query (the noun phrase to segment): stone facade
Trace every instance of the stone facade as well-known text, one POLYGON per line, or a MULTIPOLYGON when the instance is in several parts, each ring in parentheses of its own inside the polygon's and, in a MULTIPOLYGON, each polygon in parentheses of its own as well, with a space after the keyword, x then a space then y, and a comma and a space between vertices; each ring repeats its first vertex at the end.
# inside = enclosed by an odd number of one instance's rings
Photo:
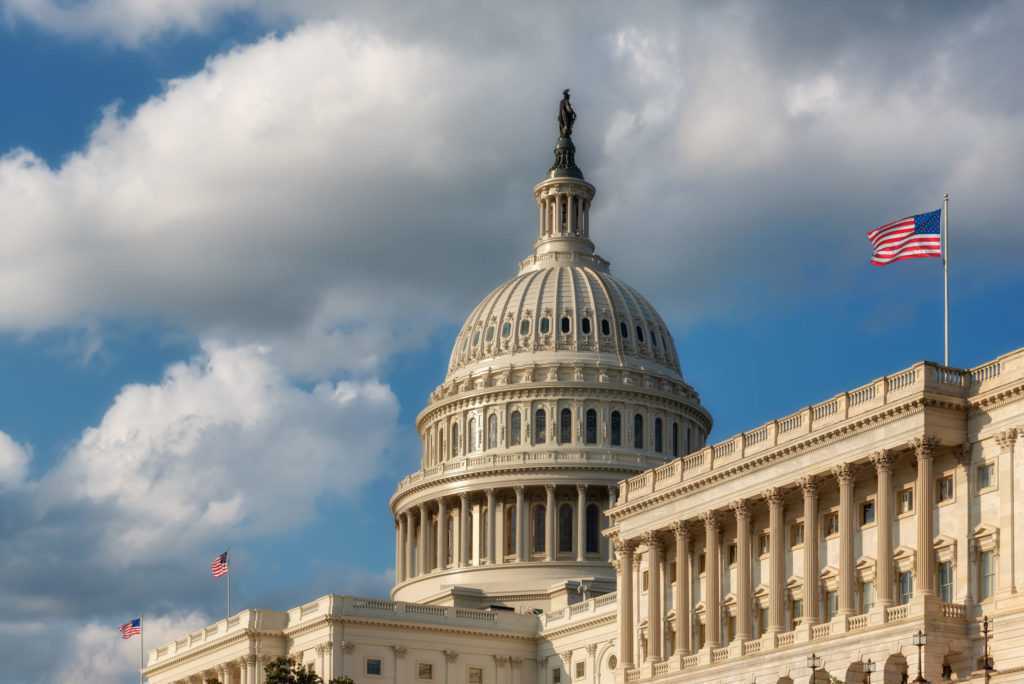
POLYGON ((447 684, 597 684, 641 681, 782 684, 812 680, 807 656, 822 657, 813 681, 867 682, 869 662, 875 665, 874 681, 895 682, 918 675, 913 633, 923 630, 922 673, 929 681, 981 679, 980 620, 994 618, 994 681, 1024 683, 1024 479, 1015 470, 1024 458, 1024 348, 971 370, 951 369, 923 362, 711 446, 704 444, 713 424, 696 391, 686 383, 666 324, 643 297, 613 277, 591 241, 589 211, 596 192, 574 165, 574 175, 559 174, 557 165, 533 191, 538 207, 538 240, 516 277, 496 289, 471 313, 456 340, 446 376, 416 420, 422 441, 421 468, 401 480, 389 503, 395 524, 395 585, 388 600, 329 595, 285 612, 248 609, 150 652, 145 676, 153 683, 263 684, 262 664, 284 654, 310 664, 326 679, 345 674, 360 683, 437 681, 447 684))

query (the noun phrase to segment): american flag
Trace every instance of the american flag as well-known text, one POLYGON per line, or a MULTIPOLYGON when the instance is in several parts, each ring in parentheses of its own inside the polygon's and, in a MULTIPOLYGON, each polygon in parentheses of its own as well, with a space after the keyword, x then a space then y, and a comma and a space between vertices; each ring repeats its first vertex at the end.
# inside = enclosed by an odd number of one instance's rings
POLYGON ((229 569, 228 554, 227 550, 217 556, 211 563, 211 573, 213 577, 220 577, 229 573, 229 569))
POLYGON ((873 247, 871 265, 883 266, 896 261, 915 258, 942 257, 941 210, 915 215, 886 224, 868 232, 867 236, 873 247))
POLYGON ((136 618, 127 623, 121 625, 120 630, 122 639, 130 639, 133 635, 142 635, 141 616, 140 618, 136 618))

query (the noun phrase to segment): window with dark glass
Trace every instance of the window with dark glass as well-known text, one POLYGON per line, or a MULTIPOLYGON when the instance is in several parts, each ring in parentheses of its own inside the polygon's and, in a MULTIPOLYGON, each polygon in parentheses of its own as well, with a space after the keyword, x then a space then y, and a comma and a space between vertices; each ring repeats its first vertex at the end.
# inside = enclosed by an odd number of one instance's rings
POLYGON ((586 507, 586 553, 599 553, 600 527, 600 514, 598 506, 592 503, 586 507))
POLYGON ((561 410, 560 414, 559 433, 559 443, 563 444, 567 444, 571 442, 572 422, 572 417, 571 410, 567 408, 561 410))
POLYGON ((679 457, 679 434, 678 423, 673 420, 672 429, 672 457, 679 457))
POLYGON ((867 525, 875 522, 875 501, 865 501, 861 507, 861 525, 867 525))
POLYGON ((939 596, 944 603, 953 603, 953 567, 951 562, 946 561, 938 564, 937 568, 939 596))
POLYGON ((550 318, 545 317, 540 320, 540 334, 547 334, 550 330, 550 318))
POLYGON ((612 411, 610 420, 611 444, 613 446, 621 446, 622 442, 621 435, 621 414, 617 411, 612 411))
POLYGON ((454 457, 458 455, 459 433, 459 428, 458 424, 453 424, 451 431, 451 456, 454 457))
POLYGON ((546 414, 544 409, 537 409, 535 413, 534 420, 533 434, 534 438, 534 444, 543 444, 546 440, 546 414))
POLYGON ((658 344, 657 343, 657 339, 658 337, 656 333, 652 333, 651 335, 652 343, 652 347, 657 348, 658 344))
POLYGON ((602 319, 601 324, 601 329, 603 335, 607 336, 611 334, 611 329, 609 321, 606 319, 602 319))
POLYGON ((945 475, 938 479, 936 487, 936 497, 937 503, 941 503, 954 500, 954 481, 952 475, 945 475))
POLYGON ((591 334, 591 326, 590 319, 585 317, 586 318, 581 319, 581 330, 582 334, 587 335, 591 334))
POLYGON ((533 538, 532 543, 533 553, 541 553, 545 552, 545 523, 546 509, 545 505, 541 504, 534 507, 532 511, 533 516, 532 523, 533 538))
POLYGON ((507 337, 511 334, 512 326, 510 322, 506 321, 502 326, 502 337, 507 337))
POLYGON ((661 417, 656 417, 654 427, 655 432, 654 436, 655 448, 656 453, 663 453, 663 437, 662 433, 663 423, 661 417))
POLYGON ((573 529, 573 515, 572 506, 568 503, 560 505, 558 513, 558 548, 559 552, 571 552, 573 549, 573 541, 572 537, 573 529))
POLYGON ((493 449, 497 447, 497 436, 498 432, 497 427, 497 416, 493 414, 488 417, 487 430, 488 430, 487 439, 487 449, 493 449))
POLYGON ((373 676, 380 676, 382 673, 382 660, 375 658, 367 658, 365 662, 366 668, 365 666, 366 675, 373 676))
POLYGON ((530 324, 529 320, 524 319, 520 323, 519 329, 519 333, 521 336, 525 336, 529 334, 530 324))
POLYGON ((643 421, 643 417, 639 414, 634 415, 634 448, 639 449, 644 449, 643 421))
POLYGON ((637 339, 640 343, 644 343, 644 338, 643 331, 642 327, 638 325, 636 328, 637 339))
POLYGON ((913 595, 913 579, 911 571, 904 571, 899 573, 898 578, 898 582, 899 604, 903 605, 909 603, 913 595))
POLYGON ((597 440, 597 414, 595 409, 588 409, 585 415, 585 442, 588 444, 596 444, 597 440))
POLYGON ((521 415, 519 411, 513 411, 510 418, 510 427, 509 444, 513 446, 521 444, 521 415))
POLYGON ((623 339, 628 339, 628 328, 625 322, 620 322, 620 334, 623 339))
POLYGON ((560 322, 561 328, 561 332, 564 334, 569 334, 571 327, 570 319, 567 317, 562 317, 560 322))

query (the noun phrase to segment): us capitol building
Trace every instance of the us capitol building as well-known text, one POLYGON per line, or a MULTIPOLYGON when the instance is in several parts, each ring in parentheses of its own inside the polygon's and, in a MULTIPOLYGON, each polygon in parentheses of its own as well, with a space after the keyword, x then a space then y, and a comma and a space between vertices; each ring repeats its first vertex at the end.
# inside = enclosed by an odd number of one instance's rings
POLYGON ((650 302, 613 275, 591 240, 590 214, 596 191, 577 166, 571 134, 575 115, 565 94, 554 164, 534 189, 538 227, 533 253, 471 312, 455 341, 446 376, 416 420, 422 442, 421 467, 400 481, 389 503, 395 528, 395 583, 389 599, 326 595, 286 611, 247 609, 149 652, 145 674, 150 683, 262 684, 264 663, 283 654, 311 664, 325 679, 346 674, 358 683, 545 684, 648 682, 787 684, 810 682, 905 682, 921 675, 930 682, 984 679, 983 618, 993 619, 990 647, 996 682, 1024 682, 1024 426, 1024 348, 969 370, 921 362, 714 444, 705 444, 713 419, 684 377, 670 331, 650 302), (913 642, 918 630, 927 635, 922 648, 913 642))

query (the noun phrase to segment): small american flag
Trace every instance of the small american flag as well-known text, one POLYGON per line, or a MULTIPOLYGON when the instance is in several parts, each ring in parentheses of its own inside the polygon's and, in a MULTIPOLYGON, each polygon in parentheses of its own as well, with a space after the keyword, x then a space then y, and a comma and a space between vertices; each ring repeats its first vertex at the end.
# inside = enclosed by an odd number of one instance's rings
POLYGON ((120 630, 122 639, 130 639, 133 635, 142 635, 141 616, 140 618, 136 618, 127 623, 121 625, 120 630))
POLYGON ((211 573, 213 577, 220 577, 229 573, 229 569, 228 554, 227 550, 217 556, 211 563, 211 573))
POLYGON ((914 258, 942 257, 941 214, 942 209, 916 215, 886 224, 868 232, 867 236, 873 247, 871 265, 883 266, 896 261, 914 258))

